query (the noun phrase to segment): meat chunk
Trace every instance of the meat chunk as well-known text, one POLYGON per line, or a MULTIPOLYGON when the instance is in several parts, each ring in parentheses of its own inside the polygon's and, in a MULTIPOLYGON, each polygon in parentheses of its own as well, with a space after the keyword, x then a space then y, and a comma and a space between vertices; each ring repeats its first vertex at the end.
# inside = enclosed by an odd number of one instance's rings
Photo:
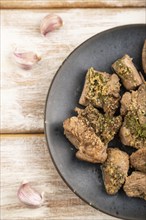
POLYGON ((86 106, 90 103, 94 106, 96 107, 103 108, 104 112, 105 112, 111 115, 115 113, 116 109, 118 108, 120 97, 119 93, 120 91, 120 85, 118 76, 115 74, 111 74, 113 75, 104 72, 100 72, 95 70, 92 68, 90 68, 87 72, 83 90, 79 101, 80 104, 86 106))
POLYGON ((70 141, 78 150, 77 154, 76 155, 79 159, 88 161, 94 163, 101 163, 105 161, 107 156, 106 150, 107 146, 107 145, 114 137, 114 136, 118 131, 121 125, 122 121, 122 120, 121 116, 115 116, 117 117, 106 115, 107 114, 102 114, 95 108, 90 104, 85 109, 81 109, 77 108, 75 109, 78 114, 78 116, 76 117, 72 117, 68 119, 65 120, 63 124, 64 129, 64 133, 66 136, 70 141))
MULTIPOLYGON (((137 103, 137 113, 139 120, 139 121, 141 125, 145 125, 145 129, 146 127, 146 83, 145 83, 141 85, 138 90, 137 103)), ((146 134, 145 132, 145 136, 146 138, 146 134)))
POLYGON ((107 159, 103 164, 102 167, 103 178, 105 187, 107 193, 112 195, 117 193, 118 191, 124 183, 127 176, 128 171, 129 167, 129 158, 128 154, 116 148, 109 148, 107 151, 108 154, 107 159))
POLYGON ((142 52, 142 63, 144 72, 146 75, 146 40, 145 40, 142 52))
POLYGON ((135 112, 137 112, 141 125, 142 124, 146 123, 146 114, 145 116, 146 110, 146 83, 144 82, 138 89, 137 91, 127 92, 122 96, 121 103, 121 115, 125 115, 128 111, 135 112))
POLYGON ((133 167, 137 170, 141 171, 146 173, 146 148, 142 148, 140 149, 135 152, 131 154, 130 158, 130 162, 132 166, 133 167))
POLYGON ((136 88, 140 85, 142 84, 142 80, 139 74, 132 61, 132 57, 131 59, 127 54, 125 55, 120 59, 116 60, 112 66, 115 71, 121 79, 123 84, 127 90, 135 89, 136 88))
POLYGON ((146 200, 146 174, 141 172, 135 171, 136 172, 132 172, 132 174, 126 178, 126 181, 123 188, 125 192, 128 195, 126 196, 133 197, 137 197, 142 198, 146 200))
POLYGON ((130 99, 132 99, 131 94, 130 92, 125 92, 123 96, 122 97, 121 102, 120 100, 121 104, 121 108, 120 111, 121 115, 125 115, 129 109, 129 107, 131 103, 132 100, 130 99))
POLYGON ((82 109, 76 108, 76 112, 77 111, 79 115, 78 117, 82 118, 87 124, 87 125, 92 127, 97 136, 101 138, 102 142, 106 143, 107 144, 113 139, 115 135, 118 131, 121 126, 122 122, 122 117, 120 116, 110 116, 106 114, 102 114, 95 108, 90 104, 84 110, 82 109))
POLYGON ((134 147, 138 149, 144 147, 146 147, 146 85, 145 83, 141 85, 137 91, 128 92, 123 95, 121 102, 121 114, 125 115, 124 121, 122 126, 120 130, 120 137, 123 144, 134 147))
POLYGON ((76 117, 73 117, 66 119, 63 124, 64 129, 64 133, 69 140, 77 149, 76 157, 82 160, 83 160, 94 163, 102 163, 106 160, 107 156, 106 149, 107 147, 95 133, 92 127, 87 126, 87 124, 80 118, 76 117))

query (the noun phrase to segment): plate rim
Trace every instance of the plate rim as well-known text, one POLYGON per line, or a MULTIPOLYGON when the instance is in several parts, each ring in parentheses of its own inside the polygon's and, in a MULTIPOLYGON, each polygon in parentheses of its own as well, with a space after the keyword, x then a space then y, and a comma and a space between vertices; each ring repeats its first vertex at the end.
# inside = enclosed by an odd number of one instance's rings
POLYGON ((51 89, 56 78, 61 68, 71 55, 85 43, 89 41, 96 36, 100 36, 100 35, 108 33, 108 32, 124 28, 133 27, 146 27, 146 24, 144 23, 134 23, 136 24, 131 24, 121 25, 111 28, 105 30, 93 35, 84 41, 72 50, 69 54, 64 60, 58 68, 54 76, 53 77, 48 89, 46 98, 45 102, 44 113, 44 130, 45 138, 47 145, 48 151, 49 153, 54 166, 57 171, 59 175, 65 183, 69 189, 83 201, 87 204, 92 207, 98 211, 99 211, 105 214, 113 217, 118 218, 125 220, 132 220, 132 218, 127 218, 119 216, 115 214, 112 214, 94 206, 94 205, 89 203, 86 199, 79 195, 67 181, 62 174, 57 166, 56 162, 55 161, 51 152, 48 135, 47 134, 47 119, 46 121, 47 113, 47 106, 50 93, 51 89))

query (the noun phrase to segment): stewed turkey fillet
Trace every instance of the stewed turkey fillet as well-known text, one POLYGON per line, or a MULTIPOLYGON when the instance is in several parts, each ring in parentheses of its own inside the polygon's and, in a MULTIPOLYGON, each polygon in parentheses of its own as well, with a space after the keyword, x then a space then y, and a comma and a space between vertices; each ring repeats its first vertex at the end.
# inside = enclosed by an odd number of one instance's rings
POLYGON ((126 181, 123 188, 125 192, 128 195, 126 196, 133 197, 137 197, 142 198, 146 200, 146 173, 144 173, 137 171, 133 171, 131 175, 126 178, 126 181))
POLYGON ((85 121, 89 127, 90 126, 91 126, 96 134, 102 141, 103 142, 107 144, 113 139, 115 135, 119 130, 120 126, 121 128, 122 121, 122 117, 120 116, 113 116, 105 114, 100 113, 98 109, 94 108, 90 103, 85 109, 81 109, 77 108, 75 109, 78 113, 78 117, 85 121))
POLYGON ((120 94, 119 96, 120 88, 121 84, 119 83, 119 79, 117 75, 115 74, 109 74, 105 72, 103 72, 97 71, 92 68, 90 68, 87 72, 83 90, 79 101, 80 104, 86 106, 89 104, 91 104, 96 107, 103 108, 104 112, 105 112, 108 114, 113 115, 118 107, 119 106, 120 94))
POLYGON ((100 138, 96 135, 92 127, 89 127, 85 122, 85 121, 80 118, 74 116, 65 120, 63 124, 64 129, 64 133, 68 139, 77 149, 76 157, 82 160, 83 160, 94 163, 102 163, 106 160, 107 156, 106 150, 107 146, 107 145, 102 142, 100 138))
POLYGON ((143 46, 142 55, 142 63, 144 72, 146 75, 146 39, 143 46))
POLYGON ((128 55, 126 54, 121 58, 114 62, 112 65, 113 68, 117 74, 121 79, 124 86, 127 90, 135 89, 136 88, 140 85, 142 84, 142 79, 140 75, 137 70, 132 61, 132 58, 128 55))
POLYGON ((130 155, 130 162, 131 166, 135 168, 136 170, 146 173, 146 149, 145 147, 140 149, 139 149, 135 152, 130 155))
POLYGON ((120 130, 120 136, 122 143, 126 145, 131 146, 138 149, 144 147, 146 147, 146 83, 143 83, 138 89, 138 90, 130 92, 126 92, 123 96, 121 100, 121 114, 124 115, 125 115, 123 124, 120 130))
POLYGON ((103 163, 102 168, 103 179, 105 187, 107 193, 111 195, 116 194, 121 187, 124 183, 126 179, 129 167, 129 157, 127 153, 122 151, 117 148, 108 148, 107 151, 108 157, 107 155, 107 160, 103 163))
POLYGON ((85 108, 86 109, 81 109, 77 108, 75 109, 78 113, 78 117, 72 117, 65 120, 63 124, 64 129, 64 133, 69 140, 78 150, 76 155, 79 159, 88 161, 94 163, 100 163, 104 162, 107 156, 106 150, 107 148, 107 144, 112 140, 119 129, 120 128, 122 119, 121 116, 111 116, 103 114, 102 114, 95 108, 91 105, 90 105, 85 108))

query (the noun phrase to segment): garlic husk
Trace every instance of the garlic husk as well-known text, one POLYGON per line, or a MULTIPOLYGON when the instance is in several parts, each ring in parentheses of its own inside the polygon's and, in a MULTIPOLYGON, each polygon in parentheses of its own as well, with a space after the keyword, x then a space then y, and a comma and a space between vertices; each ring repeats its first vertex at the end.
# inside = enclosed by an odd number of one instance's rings
POLYGON ((40 27, 40 31, 42 35, 46 36, 48 33, 60 28, 63 24, 63 21, 61 17, 55 14, 48 14, 48 15, 44 17, 41 23, 40 27))
POLYGON ((21 51, 15 50, 13 54, 15 61, 21 68, 27 70, 32 68, 35 64, 41 60, 41 58, 35 53, 31 51, 21 51))
POLYGON ((41 193, 37 192, 34 188, 33 189, 29 183, 22 183, 18 191, 17 195, 19 200, 23 203, 34 208, 40 207, 42 205, 43 201, 43 193, 39 194, 41 193))

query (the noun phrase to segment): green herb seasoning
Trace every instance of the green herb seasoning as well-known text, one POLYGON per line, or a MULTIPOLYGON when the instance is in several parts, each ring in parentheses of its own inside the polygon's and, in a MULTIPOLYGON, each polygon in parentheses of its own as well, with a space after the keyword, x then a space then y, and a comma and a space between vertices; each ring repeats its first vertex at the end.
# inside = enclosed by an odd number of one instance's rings
POLYGON ((135 114, 137 113, 129 112, 128 113, 125 117, 125 123, 126 127, 130 129, 131 134, 135 135, 136 138, 146 138, 146 124, 141 125, 139 122, 138 116, 135 114))
MULTIPOLYGON (((91 67, 88 71, 86 78, 88 90, 86 95, 86 99, 93 105, 97 107, 100 107, 104 109, 104 113, 105 112, 113 114, 118 107, 119 99, 119 97, 114 98, 113 94, 109 94, 109 89, 108 81, 110 80, 110 76, 109 74, 100 72, 96 71, 92 68, 91 67), (103 75, 105 74, 105 76, 103 75)), ((120 89, 120 83, 116 88, 117 90, 120 89)))
POLYGON ((108 176, 108 180, 107 182, 105 178, 106 185, 105 183, 106 191, 110 194, 115 194, 119 189, 124 182, 125 180, 126 175, 124 175, 124 174, 121 170, 119 166, 117 166, 110 161, 106 162, 103 166, 104 175, 105 177, 108 176))
POLYGON ((117 73, 120 77, 126 79, 124 78, 129 78, 130 77, 132 72, 131 68, 125 65, 122 61, 122 59, 120 59, 116 61, 115 66, 116 64, 117 73))
POLYGON ((101 140, 105 143, 107 143, 112 140, 115 134, 116 134, 120 127, 122 122, 122 120, 121 116, 114 117, 106 114, 102 114, 95 108, 91 105, 88 105, 81 113, 81 115, 80 115, 86 123, 87 125, 92 127, 97 135, 100 136, 101 140))

